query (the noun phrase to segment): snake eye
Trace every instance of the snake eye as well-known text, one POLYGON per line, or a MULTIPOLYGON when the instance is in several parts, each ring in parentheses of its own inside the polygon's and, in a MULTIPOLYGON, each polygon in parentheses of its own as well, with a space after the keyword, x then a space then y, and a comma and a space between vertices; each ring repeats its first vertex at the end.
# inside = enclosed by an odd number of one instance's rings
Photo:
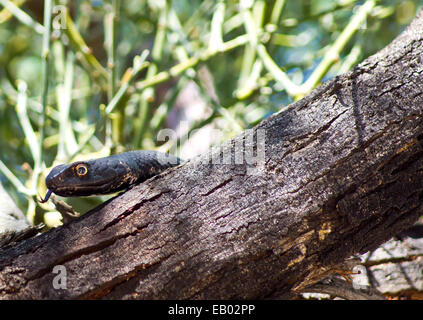
POLYGON ((84 164, 78 164, 75 169, 78 176, 83 176, 87 174, 88 170, 87 166, 84 164))

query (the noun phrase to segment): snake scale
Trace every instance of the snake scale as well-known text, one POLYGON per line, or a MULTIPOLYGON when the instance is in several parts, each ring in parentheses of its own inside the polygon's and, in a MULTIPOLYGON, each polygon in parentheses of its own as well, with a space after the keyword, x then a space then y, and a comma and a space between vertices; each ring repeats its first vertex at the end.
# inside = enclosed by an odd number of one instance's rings
POLYGON ((152 177, 169 168, 180 164, 183 160, 175 156, 165 153, 155 151, 143 150, 126 152, 102 158, 85 161, 79 161, 68 164, 62 164, 54 167, 47 176, 45 181, 48 191, 44 199, 39 199, 42 203, 47 201, 52 193, 66 197, 70 197, 87 196, 99 194, 108 194, 127 189, 133 185, 140 183, 152 177))

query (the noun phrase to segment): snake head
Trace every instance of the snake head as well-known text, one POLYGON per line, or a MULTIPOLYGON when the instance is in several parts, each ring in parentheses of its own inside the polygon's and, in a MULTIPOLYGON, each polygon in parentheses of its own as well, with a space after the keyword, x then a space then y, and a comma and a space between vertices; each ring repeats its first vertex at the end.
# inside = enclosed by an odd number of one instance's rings
POLYGON ((174 156, 155 151, 145 150, 136 150, 97 159, 85 161, 80 161, 69 164, 62 164, 57 166, 52 169, 46 178, 46 185, 48 189, 48 194, 39 202, 46 202, 52 192, 58 195, 67 197, 76 196, 88 196, 98 194, 105 194, 114 193, 128 188, 135 183, 140 183, 152 177, 169 168, 180 164, 182 160, 174 156))
POLYGON ((48 189, 58 195, 67 197, 74 196, 87 196, 95 194, 105 194, 118 191, 119 187, 117 184, 121 184, 125 181, 122 179, 129 170, 123 163, 106 158, 86 161, 80 161, 69 164, 58 165, 52 169, 46 178, 46 185, 48 189))

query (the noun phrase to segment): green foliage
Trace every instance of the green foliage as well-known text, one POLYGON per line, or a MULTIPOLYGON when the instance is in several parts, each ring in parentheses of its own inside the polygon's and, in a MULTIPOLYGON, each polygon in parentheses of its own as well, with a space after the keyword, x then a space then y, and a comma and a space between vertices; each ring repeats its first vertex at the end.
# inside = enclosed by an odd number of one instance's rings
MULTIPOLYGON (((251 0, 237 1, 144 1, 132 0, 52 1, 52 14, 38 1, 38 7, 23 0, 0 0, 0 86, 0 178, 33 222, 43 219, 43 213, 55 210, 50 204, 40 206, 36 201, 36 194, 45 192, 44 177, 51 166, 81 158, 91 158, 131 149, 156 149, 176 151, 171 147, 184 147, 184 139, 180 135, 177 141, 161 142, 156 138, 160 130, 167 127, 178 128, 178 110, 174 107, 177 96, 193 84, 206 107, 203 116, 191 116, 187 133, 211 124, 224 131, 223 140, 231 137, 307 94, 321 82, 349 70, 365 58, 387 45, 411 20, 421 5, 419 1, 334 0, 270 1, 251 0), (52 20, 51 29, 44 27, 49 16, 52 20)), ((98 202, 93 198, 72 203, 82 210, 98 202)), ((188 99, 184 108, 193 110, 188 99)))

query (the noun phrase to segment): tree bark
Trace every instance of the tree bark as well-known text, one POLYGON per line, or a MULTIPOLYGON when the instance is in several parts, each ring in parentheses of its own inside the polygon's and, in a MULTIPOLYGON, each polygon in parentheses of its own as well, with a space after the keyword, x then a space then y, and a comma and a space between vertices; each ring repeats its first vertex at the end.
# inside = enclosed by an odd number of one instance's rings
POLYGON ((392 299, 402 299, 423 300, 423 218, 421 218, 418 224, 394 237, 373 251, 370 251, 363 256, 364 264, 366 268, 368 280, 372 287, 392 299))
POLYGON ((246 132, 205 154, 194 158, 151 179, 116 197, 72 222, 0 252, 0 297, 4 299, 24 298, 189 299, 253 299, 287 297, 316 282, 351 255, 371 250, 414 223, 422 213, 423 195, 423 87, 422 83, 423 15, 421 11, 417 18, 393 43, 346 74, 322 85, 305 98, 263 121, 250 132, 246 132), (56 265, 63 265, 66 272, 66 289, 54 289, 57 272, 56 265), (258 157, 251 157, 251 149, 258 157))

